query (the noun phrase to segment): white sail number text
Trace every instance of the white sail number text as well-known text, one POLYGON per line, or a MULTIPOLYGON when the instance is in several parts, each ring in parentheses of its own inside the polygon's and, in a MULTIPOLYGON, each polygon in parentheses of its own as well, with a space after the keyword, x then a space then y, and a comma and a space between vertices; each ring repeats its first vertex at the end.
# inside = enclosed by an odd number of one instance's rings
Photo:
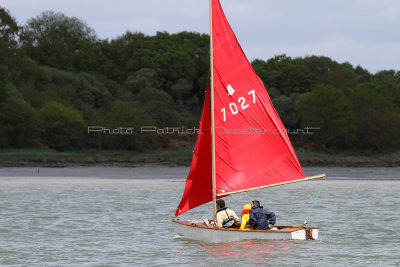
MULTIPOLYGON (((240 109, 243 110, 247 109, 250 105, 251 104, 246 103, 246 98, 244 97, 239 97, 237 101, 239 103, 232 102, 228 105, 229 107, 229 109, 232 115, 235 115, 239 113, 240 109)), ((255 104, 256 102, 255 91, 254 89, 250 91, 247 94, 252 96, 252 103, 255 104)), ((223 120, 225 123, 226 119, 226 109, 225 107, 221 109, 221 111, 223 114, 223 120)))

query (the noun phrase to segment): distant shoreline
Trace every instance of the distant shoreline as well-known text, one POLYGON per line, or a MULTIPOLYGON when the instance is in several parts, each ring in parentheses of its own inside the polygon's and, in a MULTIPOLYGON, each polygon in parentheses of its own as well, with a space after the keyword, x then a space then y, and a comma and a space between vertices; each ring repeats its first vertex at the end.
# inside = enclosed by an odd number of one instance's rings
POLYGON ((355 155, 342 155, 332 154, 312 153, 302 154, 298 154, 299 160, 302 166, 321 166, 344 167, 396 167, 400 166, 400 154, 391 154, 371 156, 355 155))
MULTIPOLYGON (((0 183, 7 183, 11 181, 26 182, 48 182, 61 181, 85 181, 89 183, 92 179, 111 180, 119 179, 126 180, 152 180, 156 181, 161 180, 169 180, 172 182, 184 182, 190 170, 190 166, 174 166, 156 165, 134 166, 97 166, 71 166, 59 168, 49 167, 0 167, 0 183)), ((325 174, 328 181, 364 181, 368 180, 379 181, 395 181, 400 182, 400 167, 333 167, 329 166, 311 167, 304 166, 303 170, 306 176, 311 176, 319 174, 325 174)), ((322 180, 313 180, 309 182, 315 182, 320 183, 322 180)))
MULTIPOLYGON (((190 166, 192 158, 192 151, 188 150, 176 151, 163 151, 142 153, 127 151, 103 151, 99 152, 95 151, 59 152, 48 150, 31 150, 0 150, 0 167, 57 167, 80 166, 116 166, 127 167, 157 165, 170 166, 190 166)), ((321 166, 344 167, 393 167, 400 166, 400 153, 387 154, 371 156, 357 155, 345 155, 306 151, 299 150, 297 154, 302 166, 321 166)))

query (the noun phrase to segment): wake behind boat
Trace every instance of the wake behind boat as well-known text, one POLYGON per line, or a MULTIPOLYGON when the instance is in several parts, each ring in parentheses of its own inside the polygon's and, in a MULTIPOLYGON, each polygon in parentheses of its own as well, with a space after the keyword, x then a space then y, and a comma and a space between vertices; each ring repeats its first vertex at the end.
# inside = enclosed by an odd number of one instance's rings
MULTIPOLYGON (((214 205, 214 221, 216 221, 216 199, 242 192, 324 177, 324 174, 306 178, 282 122, 274 107, 262 82, 253 69, 242 50, 226 18, 218 0, 210 0, 210 84, 206 91, 202 117, 200 122, 199 133, 193 154, 192 163, 186 182, 184 194, 174 216, 178 216, 200 205, 213 201, 214 205)), ((319 230, 315 228, 309 228, 305 226, 276 226, 276 229, 266 230, 251 230, 227 229, 215 227, 212 221, 183 221, 175 218, 173 222, 175 234, 189 238, 211 242, 223 242, 247 239, 317 239, 319 230)))

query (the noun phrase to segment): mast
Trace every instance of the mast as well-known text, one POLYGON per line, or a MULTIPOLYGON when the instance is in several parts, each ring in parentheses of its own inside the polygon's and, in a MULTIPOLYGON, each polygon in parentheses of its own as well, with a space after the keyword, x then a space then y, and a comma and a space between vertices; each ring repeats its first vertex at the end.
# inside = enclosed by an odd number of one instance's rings
POLYGON ((215 124, 214 117, 214 90, 213 67, 213 35, 212 26, 213 28, 212 22, 213 24, 212 17, 212 0, 209 1, 210 13, 210 71, 211 75, 210 82, 210 98, 211 120, 211 127, 212 151, 211 149, 212 155, 212 187, 213 203, 214 211, 213 215, 215 223, 216 223, 216 211, 217 213, 216 204, 216 180, 215 157, 215 135, 214 128, 215 124))

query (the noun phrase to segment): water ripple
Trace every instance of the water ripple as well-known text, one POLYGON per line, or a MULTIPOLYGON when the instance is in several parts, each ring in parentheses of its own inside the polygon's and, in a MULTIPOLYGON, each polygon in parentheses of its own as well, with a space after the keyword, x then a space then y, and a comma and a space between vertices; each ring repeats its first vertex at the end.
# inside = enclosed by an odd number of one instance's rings
MULTIPOLYGON (((327 182, 309 218, 310 224, 321 228, 320 239, 316 241, 246 241, 215 244, 205 243, 174 237, 171 220, 183 192, 184 182, 166 179, 152 179, 148 180, 99 178, 55 177, 40 178, 0 177, 0 265, 5 266, 193 266, 251 265, 319 266, 323 262, 324 266, 352 266, 375 265, 395 266, 400 264, 397 254, 400 236, 397 230, 400 219, 400 199, 400 181, 365 181, 339 180, 327 182)), ((239 214, 243 204, 258 198, 265 207, 276 212, 279 224, 301 224, 308 212, 321 183, 319 180, 252 192, 226 198, 227 204, 239 214)), ((182 218, 202 219, 211 216, 212 205, 206 204, 187 213, 182 218)), ((150 169, 148 174, 151 179, 150 169)))

